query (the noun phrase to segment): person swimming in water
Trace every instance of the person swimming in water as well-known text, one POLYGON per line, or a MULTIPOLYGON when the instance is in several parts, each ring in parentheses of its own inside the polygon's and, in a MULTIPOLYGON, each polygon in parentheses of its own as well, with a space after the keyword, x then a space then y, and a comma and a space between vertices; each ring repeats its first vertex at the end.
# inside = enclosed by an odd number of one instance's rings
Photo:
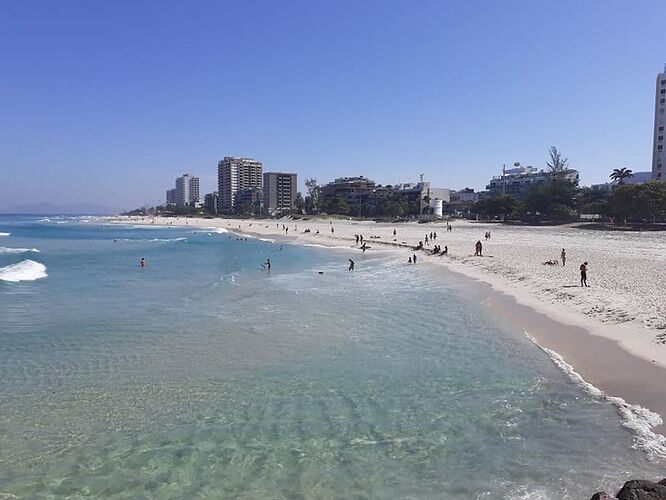
POLYGON ((267 258, 266 262, 263 264, 261 265, 267 270, 271 270, 271 262, 269 258, 267 258))
POLYGON ((140 267, 144 268, 146 266, 146 262, 144 257, 142 257, 140 261, 140 267))

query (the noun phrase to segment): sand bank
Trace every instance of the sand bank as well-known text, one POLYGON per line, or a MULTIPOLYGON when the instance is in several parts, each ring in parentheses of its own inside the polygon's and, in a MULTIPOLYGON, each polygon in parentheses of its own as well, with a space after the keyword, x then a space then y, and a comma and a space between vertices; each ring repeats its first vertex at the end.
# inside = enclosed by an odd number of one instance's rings
POLYGON ((456 221, 452 223, 452 231, 447 231, 445 223, 378 223, 367 221, 313 219, 307 220, 257 220, 181 218, 112 218, 109 222, 220 228, 260 237, 310 244, 348 248, 351 256, 362 253, 355 243, 355 234, 362 234, 370 251, 392 249, 396 259, 406 261, 414 246, 432 232, 437 232, 435 243, 450 250, 448 256, 431 256, 419 251, 419 263, 426 262, 484 282, 506 296, 488 293, 484 301, 503 318, 533 336, 541 346, 555 351, 590 383, 608 393, 666 415, 666 303, 663 296, 666 285, 666 235, 662 233, 609 233, 565 227, 512 227, 456 221), (590 288, 579 287, 579 266, 584 260, 589 263, 588 280, 590 288), (566 249, 567 265, 543 265, 546 260, 558 260, 562 248, 566 249), (483 257, 474 257, 474 244, 479 239, 483 244, 483 257), (492 232, 489 240, 483 239, 486 231, 492 232))

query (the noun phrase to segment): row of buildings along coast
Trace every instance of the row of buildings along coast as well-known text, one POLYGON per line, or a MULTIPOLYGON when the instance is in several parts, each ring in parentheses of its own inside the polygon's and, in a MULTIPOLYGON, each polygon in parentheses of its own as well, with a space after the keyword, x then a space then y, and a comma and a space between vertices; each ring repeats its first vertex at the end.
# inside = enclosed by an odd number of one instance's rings
POLYGON ((175 180, 175 188, 166 191, 166 204, 178 207, 203 207, 205 211, 212 214, 242 212, 255 212, 271 215, 276 215, 294 210, 297 194, 297 174, 280 172, 263 172, 263 163, 248 157, 226 157, 218 163, 218 190, 204 195, 203 201, 199 197, 199 178, 185 174, 175 180))
MULTIPOLYGON (((389 203, 400 205, 400 212, 405 215, 423 215, 440 216, 444 213, 458 213, 466 210, 481 197, 509 195, 518 200, 525 200, 532 188, 550 182, 556 174, 578 185, 579 175, 577 170, 569 168, 556 172, 523 165, 517 162, 512 169, 502 168, 500 175, 493 177, 486 186, 486 190, 479 193, 470 188, 457 191, 432 186, 422 178, 417 182, 382 186, 363 176, 337 178, 319 187, 318 209, 336 211, 361 216, 378 214, 389 203)), ((207 194, 200 200, 198 177, 186 173, 175 180, 175 187, 166 192, 167 205, 179 207, 202 207, 209 214, 251 213, 275 216, 303 209, 296 200, 302 199, 297 191, 297 173, 263 172, 263 162, 251 158, 227 156, 218 163, 218 190, 207 194)), ((665 146, 666 108, 666 64, 663 73, 659 73, 656 80, 652 171, 636 172, 623 183, 641 183, 653 180, 666 180, 666 153, 665 146)), ((593 191, 611 191, 618 182, 591 185, 593 191)))

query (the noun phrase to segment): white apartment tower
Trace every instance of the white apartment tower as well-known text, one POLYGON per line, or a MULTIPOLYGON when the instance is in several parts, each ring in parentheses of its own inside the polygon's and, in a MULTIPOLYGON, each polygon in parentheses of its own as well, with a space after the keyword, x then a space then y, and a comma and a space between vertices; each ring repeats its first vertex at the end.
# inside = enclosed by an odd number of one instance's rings
POLYGON ((664 142, 666 121, 666 64, 663 73, 658 74, 656 84, 655 112, 654 129, 652 172, 652 180, 666 180, 666 153, 664 150, 665 140, 664 142))
POLYGON ((247 197, 262 189, 263 183, 262 173, 263 169, 262 163, 256 160, 250 158, 232 157, 226 157, 218 163, 218 211, 231 210, 240 202, 241 198, 247 197))
POLYGON ((176 185, 175 192, 175 204, 180 207, 190 204, 193 205, 199 201, 199 178, 186 173, 182 176, 177 178, 175 184, 176 185))

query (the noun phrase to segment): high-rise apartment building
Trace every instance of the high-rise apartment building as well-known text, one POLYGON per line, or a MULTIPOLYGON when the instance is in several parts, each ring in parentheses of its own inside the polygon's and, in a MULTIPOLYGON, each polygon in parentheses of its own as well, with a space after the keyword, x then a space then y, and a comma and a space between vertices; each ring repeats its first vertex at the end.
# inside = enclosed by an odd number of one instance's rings
POLYGON ((246 199, 254 198, 248 195, 256 193, 261 190, 263 183, 262 173, 263 167, 262 163, 250 158, 226 157, 218 163, 218 209, 220 212, 232 209, 246 199))
POLYGON ((654 126, 652 176, 652 180, 666 180, 666 154, 664 150, 665 141, 664 141, 666 121, 666 64, 663 73, 659 73, 657 77, 656 84, 655 113, 654 126))
POLYGON ((177 189, 173 188, 166 191, 166 204, 169 205, 174 205, 176 202, 176 190, 177 189))
POLYGON ((189 200, 188 200, 191 205, 196 205, 200 200, 200 182, 199 177, 193 176, 189 178, 189 200))
POLYGON ((204 199, 204 209, 206 213, 211 214, 218 214, 218 192, 216 191, 214 192, 205 194, 204 199))
POLYGON ((184 174, 184 175, 176 179, 176 190, 175 203, 177 206, 194 205, 199 201, 199 178, 192 176, 189 174, 184 174))
POLYGON ((293 209, 296 198, 297 190, 297 175, 294 173, 268 172, 263 174, 263 202, 265 214, 276 215, 290 211, 293 209))

